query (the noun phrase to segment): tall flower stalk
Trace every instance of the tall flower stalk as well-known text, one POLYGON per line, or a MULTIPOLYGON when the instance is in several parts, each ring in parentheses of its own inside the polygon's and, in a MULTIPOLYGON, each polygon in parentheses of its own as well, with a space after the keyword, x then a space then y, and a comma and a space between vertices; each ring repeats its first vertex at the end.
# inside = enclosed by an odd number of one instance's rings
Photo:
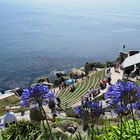
POLYGON ((94 101, 89 101, 89 103, 88 101, 85 109, 85 103, 83 102, 82 106, 78 106, 74 108, 74 112, 78 114, 79 114, 79 115, 81 118, 83 122, 83 129, 90 125, 87 124, 89 123, 91 124, 88 130, 89 133, 90 131, 90 139, 95 140, 96 138, 96 136, 97 132, 95 128, 95 124, 104 113, 105 111, 102 107, 102 102, 94 101))
POLYGON ((108 106, 113 107, 114 111, 114 113, 117 113, 119 117, 120 115, 121 121, 121 129, 120 140, 122 139, 122 126, 123 121, 122 117, 131 114, 132 116, 133 122, 134 120, 135 134, 135 135, 137 139, 136 130, 135 120, 134 116, 133 109, 137 110, 140 109, 140 85, 139 87, 136 83, 129 81, 122 81, 121 80, 116 83, 116 84, 110 86, 107 91, 104 95, 105 100, 109 101, 108 102, 108 106))
MULTIPOLYGON (((54 98, 54 93, 51 91, 50 91, 48 86, 41 84, 37 84, 37 85, 29 87, 29 88, 23 90, 21 98, 22 99, 22 103, 21 105, 25 107, 25 106, 34 105, 32 106, 36 108, 37 107, 38 107, 41 113, 42 111, 43 113, 43 114, 47 123, 51 139, 53 138, 52 136, 52 132, 47 118, 46 113, 43 107, 43 105, 47 105, 47 103, 50 98, 54 98)), ((47 128, 45 127, 44 120, 43 123, 44 130, 46 134, 47 137, 47 128)))

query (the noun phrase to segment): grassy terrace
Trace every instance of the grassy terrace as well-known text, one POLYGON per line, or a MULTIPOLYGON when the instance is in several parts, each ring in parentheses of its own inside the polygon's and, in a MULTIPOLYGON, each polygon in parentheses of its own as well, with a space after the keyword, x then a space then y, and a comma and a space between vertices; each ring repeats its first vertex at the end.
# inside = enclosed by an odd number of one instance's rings
POLYGON ((1 100, 0 101, 0 116, 4 115, 5 112, 4 109, 7 105, 10 106, 16 105, 19 101, 20 103, 20 98, 15 95, 12 95, 12 96, 5 98, 1 100))
POLYGON ((59 98, 60 96, 60 98, 62 102, 62 107, 65 107, 66 103, 68 105, 66 106, 71 106, 81 101, 81 96, 83 96, 90 88, 94 87, 98 87, 99 85, 99 81, 104 78, 105 74, 104 76, 104 70, 100 70, 102 71, 99 71, 93 74, 93 73, 89 75, 88 79, 87 77, 82 80, 82 79, 77 82, 75 86, 76 86, 76 88, 74 92, 70 92, 68 89, 64 89, 60 91, 57 95, 59 98))

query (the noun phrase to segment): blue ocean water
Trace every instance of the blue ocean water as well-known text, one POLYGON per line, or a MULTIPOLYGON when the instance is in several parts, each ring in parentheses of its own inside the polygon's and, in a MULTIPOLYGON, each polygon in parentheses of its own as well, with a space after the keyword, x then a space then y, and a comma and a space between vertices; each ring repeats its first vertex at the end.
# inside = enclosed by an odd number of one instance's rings
POLYGON ((111 13, 107 11, 98 11, 94 10, 90 13, 86 13, 62 12, 49 10, 44 8, 36 7, 32 7, 13 4, 0 4, 0 88, 6 89, 25 86, 32 82, 38 77, 47 75, 47 76, 51 77, 51 72, 55 70, 67 70, 73 67, 78 67, 82 66, 86 61, 90 62, 99 61, 104 62, 107 60, 114 60, 122 49, 122 47, 125 43, 126 47, 126 50, 140 49, 139 43, 140 31, 140 12, 131 12, 127 11, 123 12, 117 12, 111 13))

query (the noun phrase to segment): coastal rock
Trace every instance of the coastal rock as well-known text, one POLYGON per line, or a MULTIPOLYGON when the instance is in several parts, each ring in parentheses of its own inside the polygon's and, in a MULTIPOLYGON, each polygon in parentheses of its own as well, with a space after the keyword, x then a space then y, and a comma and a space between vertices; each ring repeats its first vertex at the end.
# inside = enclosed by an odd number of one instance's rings
POLYGON ((73 134, 74 134, 77 129, 78 126, 77 126, 73 124, 71 125, 68 127, 67 126, 67 131, 73 134))
POLYGON ((48 77, 41 77, 37 79, 37 83, 41 83, 46 82, 50 83, 50 81, 48 77))
POLYGON ((67 131, 71 133, 75 133, 76 129, 77 131, 78 125, 76 122, 68 120, 63 120, 65 121, 62 121, 54 125, 55 128, 59 127, 62 131, 66 132, 67 131))

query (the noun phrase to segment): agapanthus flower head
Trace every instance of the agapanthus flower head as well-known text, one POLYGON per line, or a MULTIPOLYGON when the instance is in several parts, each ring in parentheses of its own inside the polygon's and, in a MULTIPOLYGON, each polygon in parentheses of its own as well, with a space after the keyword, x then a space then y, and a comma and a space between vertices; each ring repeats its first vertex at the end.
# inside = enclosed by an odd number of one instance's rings
POLYGON ((129 110, 128 108, 122 105, 120 105, 116 106, 116 108, 114 110, 114 112, 120 115, 123 114, 127 114, 129 110))
POLYGON ((110 106, 114 106, 114 111, 119 113, 123 112, 127 112, 128 108, 128 105, 136 102, 140 99, 140 88, 136 83, 129 81, 123 81, 119 80, 116 84, 110 86, 107 91, 104 95, 104 99, 107 100, 108 105, 110 106))
POLYGON ((91 117, 94 118, 100 117, 103 113, 104 114, 105 111, 102 107, 102 102, 96 101, 90 101, 89 104, 91 113, 91 117))
POLYGON ((82 106, 83 108, 87 108, 88 106, 88 102, 85 100, 82 101, 82 106))
POLYGON ((132 107, 135 109, 140 110, 140 101, 138 101, 134 103, 133 102, 132 107))
POLYGON ((50 89, 47 94, 47 98, 51 98, 55 97, 54 91, 53 93, 50 89))
POLYGON ((22 103, 22 104, 20 105, 25 106, 29 104, 29 102, 35 105, 36 107, 40 102, 42 105, 46 105, 46 99, 48 99, 52 97, 54 97, 54 93, 50 90, 49 91, 49 87, 43 84, 42 84, 38 83, 40 84, 34 85, 28 88, 23 90, 21 98, 23 102, 22 103))
POLYGON ((102 108, 102 102, 96 101, 90 101, 89 103, 89 107, 93 109, 100 108, 102 108))
POLYGON ((105 111, 106 110, 102 108, 102 102, 96 101, 91 101, 87 102, 89 104, 88 108, 83 108, 83 106, 79 107, 81 106, 78 106, 74 108, 74 111, 77 115, 78 113, 81 118, 82 119, 87 117, 88 116, 89 116, 89 120, 91 117, 92 120, 96 120, 98 118, 102 115, 103 115, 105 111), (85 116, 86 114, 87 116, 85 116))
POLYGON ((74 111, 75 113, 80 115, 81 111, 81 110, 80 106, 78 106, 74 108, 74 111))

